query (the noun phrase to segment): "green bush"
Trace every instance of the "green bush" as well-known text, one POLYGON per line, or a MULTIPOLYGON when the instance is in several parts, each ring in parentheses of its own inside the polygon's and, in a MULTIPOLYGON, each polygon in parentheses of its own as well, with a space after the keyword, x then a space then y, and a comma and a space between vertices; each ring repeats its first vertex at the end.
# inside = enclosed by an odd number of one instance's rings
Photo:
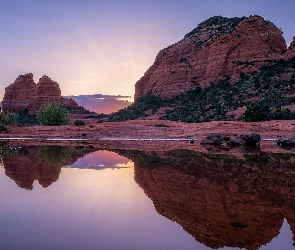
POLYGON ((256 103, 253 103, 255 102, 249 104, 245 112, 245 121, 248 122, 255 122, 264 121, 268 120, 268 116, 270 112, 270 105, 267 103, 263 101, 260 102, 256 103))
POLYGON ((76 126, 84 126, 85 125, 85 121, 81 120, 75 120, 74 123, 76 126))
POLYGON ((37 118, 35 114, 31 115, 29 113, 27 109, 25 109, 17 113, 16 114, 16 125, 21 126, 30 126, 39 125, 38 119, 37 118))
POLYGON ((41 125, 50 126, 54 126, 65 125, 69 123, 69 114, 62 104, 58 102, 54 102, 56 103, 49 103, 40 107, 38 110, 36 114, 38 120, 41 125))
POLYGON ((287 108, 288 109, 284 109, 282 110, 278 109, 271 115, 271 119, 274 120, 291 120, 295 119, 295 114, 291 112, 291 110, 287 108))
POLYGON ((10 114, 1 114, 0 122, 5 125, 15 125, 17 121, 17 114, 13 113, 8 113, 10 114))
POLYGON ((6 115, 1 112, 0 113, 0 132, 7 132, 9 131, 8 126, 9 125, 15 124, 16 122, 17 117, 16 114, 12 113, 6 115))
POLYGON ((163 101, 161 98, 154 96, 149 95, 144 97, 140 97, 136 102, 127 107, 109 115, 108 121, 113 122, 123 121, 130 120, 134 120, 141 117, 145 117, 146 113, 144 112, 150 111, 153 115, 157 110, 157 109, 161 107, 163 103, 163 101))

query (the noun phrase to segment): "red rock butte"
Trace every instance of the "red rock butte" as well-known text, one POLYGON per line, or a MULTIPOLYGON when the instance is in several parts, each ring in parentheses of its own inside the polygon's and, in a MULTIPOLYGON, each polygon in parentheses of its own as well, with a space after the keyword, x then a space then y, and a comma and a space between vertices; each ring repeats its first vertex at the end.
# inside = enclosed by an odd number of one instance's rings
POLYGON ((153 64, 137 82, 135 85, 135 100, 141 97, 149 95, 157 96, 163 99, 169 99, 187 91, 192 88, 198 83, 201 87, 205 87, 212 83, 223 79, 229 77, 233 83, 240 79, 240 74, 250 74, 256 71, 262 66, 271 64, 273 60, 285 59, 289 59, 295 56, 295 37, 288 49, 281 30, 272 23, 259 16, 255 16, 236 18, 227 18, 219 16, 215 16, 199 24, 195 29, 190 32, 180 41, 160 51, 157 56, 153 64))
POLYGON ((16 80, 11 84, 5 88, 5 92, 2 104, 3 112, 6 113, 20 112, 27 109, 30 114, 34 114, 38 108, 47 103, 52 102, 63 102, 66 106, 70 106, 75 108, 79 107, 77 103, 72 100, 65 99, 61 95, 61 91, 58 83, 54 81, 49 77, 45 75, 41 78, 37 84, 34 82, 32 73, 27 74, 18 76, 16 80))

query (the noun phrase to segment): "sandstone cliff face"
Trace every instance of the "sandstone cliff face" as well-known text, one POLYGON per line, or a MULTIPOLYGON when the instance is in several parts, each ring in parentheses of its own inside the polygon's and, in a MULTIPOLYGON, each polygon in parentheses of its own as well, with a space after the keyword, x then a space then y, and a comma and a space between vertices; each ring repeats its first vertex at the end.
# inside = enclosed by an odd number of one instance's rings
POLYGON ((295 37, 294 35, 293 40, 288 48, 288 49, 285 54, 285 56, 284 56, 286 60, 293 58, 295 55, 295 37))
POLYGON ((34 95, 35 91, 36 85, 33 79, 33 73, 29 73, 24 75, 20 75, 14 82, 14 83, 5 88, 5 92, 2 104, 3 111, 6 113, 15 112, 19 112, 25 109, 30 110, 34 109, 34 105, 32 101, 32 96, 34 95))
MULTIPOLYGON (((283 58, 287 48, 286 44, 281 31, 272 23, 258 16, 252 16, 247 18, 233 18, 213 17, 202 23, 194 30, 186 35, 181 41, 162 50, 158 54, 153 65, 147 70, 142 78, 135 84, 135 101, 137 98, 151 94, 166 99, 176 96, 190 89, 197 83, 204 87, 212 82, 216 82, 228 76, 232 78, 232 81, 237 81, 241 73, 251 73, 258 70, 261 66, 269 64, 271 60, 283 58)), ((294 52, 288 52, 290 56, 294 52)))
POLYGON ((34 82, 32 72, 24 75, 20 75, 12 84, 5 88, 5 93, 3 99, 2 105, 4 114, 5 113, 19 112, 27 109, 29 112, 29 114, 33 114, 43 105, 50 102, 54 102, 59 101, 63 103, 65 107, 68 107, 74 109, 78 109, 81 108, 83 112, 85 109, 79 106, 74 100, 70 100, 66 99, 61 96, 61 91, 58 83, 52 80, 52 79, 45 75, 41 78, 37 84, 34 82))
POLYGON ((50 78, 49 77, 44 75, 39 81, 36 86, 34 100, 36 107, 35 106, 36 110, 44 104, 50 102, 60 101, 61 99, 61 91, 58 83, 54 81, 50 78))

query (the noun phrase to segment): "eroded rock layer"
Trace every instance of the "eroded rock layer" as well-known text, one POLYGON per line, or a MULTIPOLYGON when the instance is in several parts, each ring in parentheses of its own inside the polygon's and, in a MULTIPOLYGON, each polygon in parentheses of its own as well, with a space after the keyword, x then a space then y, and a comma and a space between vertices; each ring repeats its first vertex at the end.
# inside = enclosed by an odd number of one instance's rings
POLYGON ((241 73, 251 73, 256 71, 261 67, 265 65, 269 65, 273 60, 291 58, 294 53, 293 42, 288 50, 286 43, 281 31, 272 23, 259 16, 254 16, 238 18, 226 18, 219 16, 208 19, 200 24, 180 41, 160 51, 157 56, 153 65, 146 71, 144 75, 135 85, 135 100, 142 96, 151 95, 157 96, 166 99, 176 96, 194 87, 197 83, 204 87, 212 82, 216 82, 227 77, 231 78, 232 82, 239 80, 241 73))
POLYGON ((35 109, 37 109, 43 105, 44 104, 50 102, 60 101, 62 97, 61 96, 61 91, 58 83, 54 81, 50 78, 49 77, 44 75, 43 77, 39 79, 39 81, 36 86, 34 100, 35 105, 35 109))
POLYGON ((25 109, 29 110, 33 110, 34 106, 33 97, 35 94, 36 85, 33 79, 33 75, 32 73, 28 73, 28 74, 18 76, 16 80, 11 84, 7 87, 5 88, 5 92, 2 104, 3 111, 6 113, 15 112, 19 112, 25 109))
POLYGON ((65 107, 76 110, 80 110, 85 111, 85 109, 79 106, 74 100, 70 99, 63 98, 61 95, 61 91, 58 83, 54 81, 49 77, 45 75, 41 78, 39 80, 37 84, 34 82, 32 72, 24 75, 20 75, 12 84, 5 88, 5 93, 3 98, 2 107, 4 113, 10 113, 19 112, 27 109, 30 114, 34 114, 41 106, 50 102, 62 102, 65 107))

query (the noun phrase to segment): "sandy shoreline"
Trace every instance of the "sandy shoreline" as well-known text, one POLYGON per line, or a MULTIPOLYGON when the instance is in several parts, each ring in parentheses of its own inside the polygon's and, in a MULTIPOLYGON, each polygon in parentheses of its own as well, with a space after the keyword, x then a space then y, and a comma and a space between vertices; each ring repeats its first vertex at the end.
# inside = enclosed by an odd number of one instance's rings
POLYGON ((0 133, 0 140, 9 142, 16 145, 42 145, 46 144, 71 145, 84 145, 97 148, 116 149, 144 150, 153 151, 164 151, 182 148, 200 151, 208 151, 201 146, 199 141, 204 138, 210 133, 218 133, 223 135, 232 136, 253 133, 259 133, 262 138, 261 150, 273 152, 284 152, 285 150, 275 147, 274 142, 279 137, 286 138, 295 136, 295 121, 278 121, 256 122, 248 123, 240 122, 220 121, 196 124, 167 121, 143 120, 130 121, 117 123, 89 123, 84 126, 75 126, 71 125, 54 127, 44 126, 19 127, 15 126, 10 127, 11 133, 0 133), (196 142, 192 144, 189 142, 192 138, 196 142))
POLYGON ((249 122, 251 123, 229 121, 217 121, 205 123, 188 123, 168 121, 148 120, 137 120, 135 121, 100 123, 89 123, 84 126, 75 126, 71 125, 61 126, 30 126, 24 127, 10 126, 11 132, 0 134, 0 138, 10 137, 28 137, 33 138, 40 137, 63 138, 78 138, 91 139, 114 138, 120 138, 129 139, 127 138, 139 139, 143 138, 150 139, 189 138, 202 138, 211 133, 218 133, 231 136, 252 133, 258 133, 264 138, 290 137, 295 135, 295 120, 286 121, 249 122))

